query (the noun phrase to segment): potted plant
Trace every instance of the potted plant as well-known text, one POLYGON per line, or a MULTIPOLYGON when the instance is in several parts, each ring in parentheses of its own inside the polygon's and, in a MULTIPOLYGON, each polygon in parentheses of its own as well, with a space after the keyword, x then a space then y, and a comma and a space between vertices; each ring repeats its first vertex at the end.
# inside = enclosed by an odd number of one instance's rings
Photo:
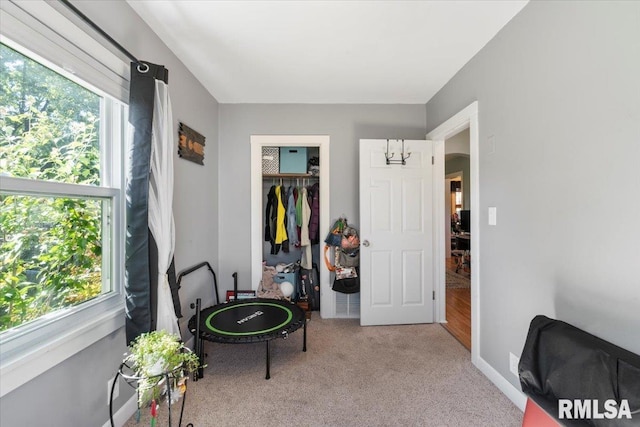
POLYGON ((179 337, 163 330, 140 334, 132 344, 129 353, 123 361, 135 374, 138 384, 138 401, 139 407, 143 407, 154 401, 158 401, 160 397, 170 391, 171 403, 175 402, 184 392, 186 388, 185 382, 189 374, 193 373, 200 365, 197 355, 184 346, 179 337))

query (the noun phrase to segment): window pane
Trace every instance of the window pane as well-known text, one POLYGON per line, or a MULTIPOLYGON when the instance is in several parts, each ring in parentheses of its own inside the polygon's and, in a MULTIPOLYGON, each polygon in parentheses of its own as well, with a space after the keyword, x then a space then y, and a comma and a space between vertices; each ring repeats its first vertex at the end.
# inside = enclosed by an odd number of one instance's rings
POLYGON ((102 271, 103 251, 107 258, 111 249, 102 247, 103 212, 109 212, 109 200, 3 194, 0 198, 0 332, 23 324, 51 312, 87 301, 111 289, 103 289, 102 271))
POLYGON ((0 160, 0 174, 16 177, 52 181, 100 185, 100 162, 99 125, 101 97, 85 88, 1 43, 0 45, 0 160))

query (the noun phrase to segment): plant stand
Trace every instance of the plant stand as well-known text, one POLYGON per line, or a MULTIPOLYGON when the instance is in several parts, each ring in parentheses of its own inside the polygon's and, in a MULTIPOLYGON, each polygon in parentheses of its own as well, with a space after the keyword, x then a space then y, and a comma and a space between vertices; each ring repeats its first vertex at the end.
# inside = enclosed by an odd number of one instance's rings
MULTIPOLYGON (((116 383, 119 377, 122 377, 129 386, 138 390, 138 381, 144 379, 143 377, 136 376, 135 373, 124 361, 120 366, 114 378, 109 397, 109 410, 111 427, 114 427, 113 414, 113 410, 112 406, 113 402, 113 395, 116 383)), ((183 367, 179 367, 171 371, 167 371, 157 375, 147 378, 147 379, 163 377, 167 386, 167 392, 166 396, 168 404, 168 426, 172 427, 172 415, 171 392, 171 381, 177 378, 181 374, 183 367)), ((181 427, 187 391, 185 381, 185 390, 182 396, 179 418, 177 426, 181 427)), ((194 427, 191 422, 184 427, 194 427)), ((137 410, 140 410, 139 405, 137 410)))

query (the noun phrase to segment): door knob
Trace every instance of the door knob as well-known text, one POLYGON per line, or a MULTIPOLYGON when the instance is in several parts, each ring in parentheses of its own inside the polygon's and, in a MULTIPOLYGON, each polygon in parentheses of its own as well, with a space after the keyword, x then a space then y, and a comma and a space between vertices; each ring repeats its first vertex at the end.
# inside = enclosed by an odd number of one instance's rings
POLYGON ((368 247, 370 246, 370 242, 367 240, 365 240, 362 242, 363 246, 368 247))

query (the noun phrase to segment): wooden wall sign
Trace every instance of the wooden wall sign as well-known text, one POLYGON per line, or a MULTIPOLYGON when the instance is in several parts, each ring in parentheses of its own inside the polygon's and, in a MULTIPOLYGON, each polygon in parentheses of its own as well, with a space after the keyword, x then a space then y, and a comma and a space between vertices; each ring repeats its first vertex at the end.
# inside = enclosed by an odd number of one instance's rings
POLYGON ((179 123, 179 144, 178 151, 179 157, 186 159, 204 166, 203 160, 204 156, 205 137, 182 123, 179 123))

